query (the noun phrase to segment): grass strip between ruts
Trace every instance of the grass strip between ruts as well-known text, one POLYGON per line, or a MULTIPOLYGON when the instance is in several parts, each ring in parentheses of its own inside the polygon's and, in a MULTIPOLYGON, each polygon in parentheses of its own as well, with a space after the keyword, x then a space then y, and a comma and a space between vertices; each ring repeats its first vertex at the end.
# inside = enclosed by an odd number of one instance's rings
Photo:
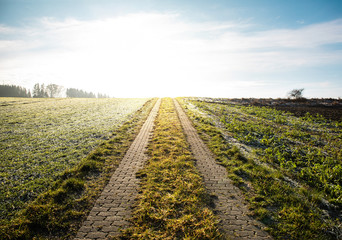
POLYGON ((138 172, 137 176, 141 179, 141 193, 139 194, 131 221, 133 226, 123 231, 122 239, 220 239, 221 237, 217 225, 217 220, 209 206, 211 202, 210 198, 205 189, 202 180, 194 164, 194 160, 182 129, 179 119, 171 98, 167 98, 162 100, 161 106, 155 122, 154 136, 149 145, 149 152, 150 158, 144 169, 138 172))
POLYGON ((0 233, 1 239, 71 239, 76 233, 82 222, 87 216, 93 205, 115 170, 148 116, 157 99, 149 101, 126 122, 120 127, 112 133, 112 137, 104 142, 93 151, 76 166, 74 168, 67 170, 57 178, 51 189, 41 195, 21 212, 17 218, 0 226, 0 233))

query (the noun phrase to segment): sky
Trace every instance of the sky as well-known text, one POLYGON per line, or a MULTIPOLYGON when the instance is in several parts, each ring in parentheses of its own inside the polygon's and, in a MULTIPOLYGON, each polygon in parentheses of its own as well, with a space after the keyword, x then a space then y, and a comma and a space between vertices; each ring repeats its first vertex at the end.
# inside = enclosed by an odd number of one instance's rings
POLYGON ((50 0, 0 0, 0 84, 13 84, 32 89, 35 83, 46 84, 54 83, 69 88, 76 88, 117 97, 165 97, 188 96, 238 98, 244 97, 267 98, 284 98, 291 89, 304 88, 303 97, 314 98, 342 98, 342 0, 191 0, 50 0))

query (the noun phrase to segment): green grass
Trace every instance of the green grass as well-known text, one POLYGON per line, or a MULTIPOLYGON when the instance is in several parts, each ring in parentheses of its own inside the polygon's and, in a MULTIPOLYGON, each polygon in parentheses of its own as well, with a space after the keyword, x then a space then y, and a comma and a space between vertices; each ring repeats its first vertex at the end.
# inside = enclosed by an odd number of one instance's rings
POLYGON ((87 155, 103 141, 111 137, 113 131, 130 118, 132 114, 137 111, 148 99, 34 99, 12 98, 0 98, 0 200, 0 221, 11 219, 23 208, 40 194, 50 187, 55 178, 64 171, 77 165, 81 159, 87 155))
POLYGON ((341 165, 342 159, 342 132, 341 123, 327 120, 320 116, 314 117, 309 114, 302 118, 297 118, 283 112, 264 107, 260 107, 232 105, 226 102, 223 104, 215 104, 195 102, 198 107, 204 109, 209 114, 214 117, 217 122, 219 121, 223 129, 231 136, 250 147, 256 152, 260 161, 270 165, 274 168, 278 169, 287 176, 309 186, 316 191, 320 192, 322 196, 333 204, 342 206, 342 169, 341 165))
POLYGON ((209 207, 211 200, 206 192, 199 174, 194 165, 194 161, 174 107, 171 99, 163 99, 160 110, 155 122, 155 126, 153 138, 149 145, 149 151, 150 158, 143 170, 139 171, 138 176, 141 180, 141 188, 131 221, 133 226, 123 232, 121 239, 218 239, 221 237, 217 227, 217 221, 213 213, 209 207))
POLYGON ((0 236, 4 239, 33 239, 34 237, 38 239, 69 239, 75 235, 82 222, 86 217, 104 187, 137 134, 142 125, 147 117, 155 102, 155 101, 148 101, 141 109, 137 111, 125 122, 116 128, 108 137, 108 139, 99 141, 98 146, 82 159, 77 161, 73 167, 67 168, 59 173, 50 173, 55 175, 51 179, 50 188, 42 193, 33 201, 28 204, 11 219, 6 219, 1 222, 0 231, 0 236))
MULTIPOLYGON (((291 121, 298 121, 291 116, 283 115, 277 117, 276 113, 271 113, 264 109, 254 113, 251 108, 247 109, 251 115, 242 115, 240 106, 229 106, 230 113, 227 106, 219 104, 210 104, 203 102, 194 102, 187 99, 181 99, 180 101, 191 119, 203 140, 207 143, 212 152, 217 156, 217 161, 225 167, 229 176, 244 193, 254 217, 267 225, 269 231, 275 239, 337 239, 342 234, 341 227, 341 219, 337 219, 340 212, 339 207, 327 209, 324 205, 321 192, 312 188, 310 184, 302 180, 297 187, 289 181, 289 176, 296 174, 284 166, 268 163, 263 165, 263 155, 258 151, 262 151, 259 144, 254 141, 258 136, 262 139, 266 136, 256 130, 270 128, 271 124, 264 120, 260 128, 255 127, 259 120, 254 116, 272 118, 280 124, 288 124, 287 117, 291 117, 291 121), (229 143, 226 136, 234 137, 248 146, 258 154, 243 155, 237 146, 229 143), (244 131, 243 127, 249 128, 251 139, 245 139, 248 134, 235 135, 235 131, 244 131), (234 119, 228 121, 228 116, 234 119), (227 129, 227 125, 233 127, 227 129), (247 117, 252 118, 249 122, 247 117)), ((281 130, 267 132, 271 134, 276 133, 281 130)), ((312 135, 311 140, 316 137, 312 135)))

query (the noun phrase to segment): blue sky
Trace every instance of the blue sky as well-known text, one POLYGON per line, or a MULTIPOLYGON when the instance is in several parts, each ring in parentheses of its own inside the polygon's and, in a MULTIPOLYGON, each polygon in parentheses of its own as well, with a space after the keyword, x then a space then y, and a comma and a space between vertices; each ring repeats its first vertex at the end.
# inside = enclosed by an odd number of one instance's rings
POLYGON ((295 88, 305 88, 304 95, 308 97, 342 97, 342 0, 290 0, 286 1, 254 0, 214 0, 210 1, 170 0, 116 0, 76 0, 72 1, 62 0, 57 1, 39 0, 0 0, 0 83, 21 85, 31 89, 36 82, 48 84, 55 83, 68 87, 75 87, 119 97, 174 96, 245 97, 286 97, 287 92, 295 88))

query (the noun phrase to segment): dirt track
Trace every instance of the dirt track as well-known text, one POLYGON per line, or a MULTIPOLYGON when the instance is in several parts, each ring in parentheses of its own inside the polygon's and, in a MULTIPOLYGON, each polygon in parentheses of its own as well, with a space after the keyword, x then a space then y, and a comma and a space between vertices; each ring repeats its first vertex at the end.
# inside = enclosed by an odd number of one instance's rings
POLYGON ((132 144, 116 170, 91 211, 87 219, 79 230, 75 240, 96 239, 107 239, 112 236, 116 236, 120 233, 119 229, 129 226, 129 222, 127 220, 131 215, 131 207, 137 193, 138 183, 139 181, 136 177, 136 172, 142 168, 147 158, 145 151, 154 126, 154 120, 158 112, 161 100, 159 99, 152 110, 148 118, 142 127, 138 135, 132 144))
MULTIPOLYGON (((125 228, 129 226, 128 220, 131 216, 131 207, 137 194, 138 185, 139 181, 136 177, 136 172, 142 168, 147 158, 145 151, 152 133, 154 124, 154 120, 158 112, 161 100, 159 99, 142 128, 115 172, 99 198, 96 202, 87 219, 79 230, 75 240, 107 239, 120 234, 120 228, 125 228)), ((190 121, 176 100, 174 100, 174 103, 188 141, 196 160, 196 165, 201 173, 206 187, 209 192, 217 197, 214 210, 220 219, 220 230, 230 239, 272 239, 267 233, 262 230, 262 225, 248 216, 248 210, 244 203, 243 198, 239 191, 226 176, 226 170, 215 162, 215 159, 208 148, 200 138, 190 121)))

